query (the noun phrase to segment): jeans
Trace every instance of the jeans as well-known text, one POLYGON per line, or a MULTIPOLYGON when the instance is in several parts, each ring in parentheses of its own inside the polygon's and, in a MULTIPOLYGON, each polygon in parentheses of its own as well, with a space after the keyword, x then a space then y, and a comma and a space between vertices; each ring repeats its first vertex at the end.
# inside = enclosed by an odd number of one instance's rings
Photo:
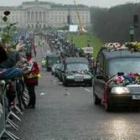
POLYGON ((29 105, 35 106, 36 102, 36 98, 35 89, 35 85, 30 85, 28 84, 26 85, 29 93, 30 99, 28 106, 29 105))
MULTIPOLYGON (((4 74, 0 75, 0 80, 4 80, 11 79, 17 77, 19 77, 23 75, 23 70, 18 68, 8 68, 2 73, 4 74)), ((4 68, 0 68, 0 71, 4 70, 4 68)))

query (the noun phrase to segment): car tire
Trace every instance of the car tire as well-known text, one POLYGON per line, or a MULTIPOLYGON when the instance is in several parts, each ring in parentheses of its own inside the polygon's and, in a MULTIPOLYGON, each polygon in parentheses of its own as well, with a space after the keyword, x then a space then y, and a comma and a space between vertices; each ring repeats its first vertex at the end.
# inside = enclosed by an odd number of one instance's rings
POLYGON ((94 100, 94 104, 96 105, 100 105, 101 104, 101 100, 97 97, 98 96, 94 94, 94 98, 93 96, 94 100))
POLYGON ((54 76, 57 77, 56 73, 54 73, 54 76))
POLYGON ((92 79, 89 83, 89 87, 92 87, 92 79))
POLYGON ((64 78, 63 83, 63 85, 66 86, 69 84, 67 82, 64 78))
POLYGON ((93 101, 95 105, 100 105, 101 103, 101 101, 98 97, 95 92, 95 88, 93 84, 93 101))
POLYGON ((105 106, 106 113, 107 112, 111 112, 115 109, 114 108, 113 104, 108 101, 105 106))

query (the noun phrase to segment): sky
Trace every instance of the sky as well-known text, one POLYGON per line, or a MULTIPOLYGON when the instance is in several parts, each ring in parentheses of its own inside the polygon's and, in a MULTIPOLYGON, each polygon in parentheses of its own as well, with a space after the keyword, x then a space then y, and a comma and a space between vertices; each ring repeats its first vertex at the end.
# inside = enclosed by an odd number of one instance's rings
MULTIPOLYGON (((75 1, 79 4, 82 4, 90 6, 106 7, 109 8, 113 6, 119 5, 122 4, 131 3, 129 2, 133 3, 137 3, 140 2, 140 0, 77 0, 75 1)), ((35 1, 33 0, 0 0, 0 6, 12 6, 16 5, 14 6, 20 5, 23 3, 21 2, 30 1, 35 1)), ((40 1, 44 1, 49 2, 49 1, 57 3, 68 4, 72 4, 75 2, 72 0, 38 0, 40 1)))

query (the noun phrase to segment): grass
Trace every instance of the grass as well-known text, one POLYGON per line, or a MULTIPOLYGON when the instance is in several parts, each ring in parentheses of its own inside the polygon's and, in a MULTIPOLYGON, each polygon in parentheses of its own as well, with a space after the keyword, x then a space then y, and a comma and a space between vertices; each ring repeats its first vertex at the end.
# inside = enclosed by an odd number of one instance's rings
POLYGON ((73 40, 77 48, 78 47, 82 47, 80 48, 87 47, 88 41, 90 41, 90 46, 93 47, 93 57, 96 58, 98 51, 99 51, 102 44, 101 40, 95 36, 94 35, 84 34, 80 35, 76 34, 68 34, 67 39, 69 40, 73 40))

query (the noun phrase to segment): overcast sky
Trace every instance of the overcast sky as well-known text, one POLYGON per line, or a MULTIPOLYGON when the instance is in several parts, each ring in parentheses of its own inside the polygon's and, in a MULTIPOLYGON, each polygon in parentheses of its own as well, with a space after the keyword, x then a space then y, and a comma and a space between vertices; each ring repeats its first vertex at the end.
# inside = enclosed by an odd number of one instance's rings
MULTIPOLYGON (((102 7, 106 7, 110 8, 109 7, 121 4, 125 4, 131 2, 136 3, 140 2, 140 0, 77 0, 75 1, 79 4, 82 4, 90 6, 97 6, 102 7)), ((10 6, 17 5, 15 6, 20 5, 22 5, 20 4, 24 1, 35 1, 33 0, 0 0, 0 6, 10 6)), ((73 0, 38 0, 41 1, 49 1, 57 3, 69 4, 73 4, 74 3, 73 0)))

